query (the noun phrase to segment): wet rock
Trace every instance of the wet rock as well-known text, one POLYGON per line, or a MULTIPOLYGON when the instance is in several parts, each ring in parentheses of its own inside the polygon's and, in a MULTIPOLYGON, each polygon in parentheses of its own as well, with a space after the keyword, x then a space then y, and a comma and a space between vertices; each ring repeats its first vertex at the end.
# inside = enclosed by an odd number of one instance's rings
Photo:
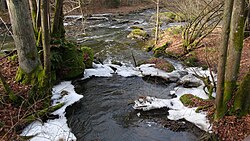
POLYGON ((143 27, 137 26, 132 26, 129 28, 133 29, 137 29, 144 30, 143 27))
POLYGON ((134 104, 133 108, 136 110, 149 111, 155 109, 160 109, 166 107, 170 107, 171 105, 171 101, 167 99, 160 99, 153 97, 147 96, 143 96, 145 97, 140 97, 139 99, 134 101, 135 104, 134 104))
POLYGON ((191 74, 187 74, 189 75, 186 75, 180 79, 180 81, 176 84, 181 85, 185 88, 189 88, 198 87, 202 85, 202 81, 193 75, 191 74))
POLYGON ((157 76, 153 76, 147 75, 143 77, 143 80, 150 83, 154 84, 163 85, 168 85, 169 83, 173 83, 178 81, 179 79, 178 77, 174 77, 174 76, 168 78, 168 77, 157 76))
POLYGON ((114 60, 112 60, 111 63, 112 64, 120 66, 122 66, 122 63, 114 60))
POLYGON ((179 71, 177 72, 181 75, 179 76, 182 77, 189 74, 188 73, 187 71, 179 71))
POLYGON ((110 20, 106 17, 88 17, 87 20, 100 20, 107 21, 110 20))
MULTIPOLYGON (((151 64, 155 64, 155 65, 154 67, 167 72, 171 72, 175 70, 175 68, 171 63, 166 60, 158 58, 154 58, 156 57, 152 58, 146 61, 146 63, 151 64)), ((176 82, 179 78, 175 76, 171 78, 169 78, 169 79, 174 82, 176 82)))
POLYGON ((135 29, 131 31, 131 33, 126 37, 128 38, 135 39, 144 40, 148 39, 149 36, 147 32, 143 30, 139 29, 135 29))
POLYGON ((141 111, 139 112, 139 116, 143 118, 147 117, 151 118, 155 118, 164 116, 168 116, 169 114, 169 108, 165 107, 157 109, 153 109, 149 111, 141 111))

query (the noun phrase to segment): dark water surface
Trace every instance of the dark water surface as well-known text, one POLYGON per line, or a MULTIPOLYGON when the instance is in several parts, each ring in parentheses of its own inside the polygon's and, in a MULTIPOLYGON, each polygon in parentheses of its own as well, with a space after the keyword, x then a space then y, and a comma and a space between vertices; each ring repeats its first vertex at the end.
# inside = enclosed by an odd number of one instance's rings
MULTIPOLYGON (((91 78, 91 79, 74 82, 76 92, 84 96, 81 100, 66 109, 66 116, 68 120, 68 124, 79 141, 85 141, 95 140, 110 141, 192 141, 197 139, 192 133, 184 132, 174 132, 166 128, 154 121, 154 116, 149 116, 140 118, 136 115, 140 112, 136 111, 132 108, 132 101, 140 96, 154 96, 162 98, 169 98, 169 90, 173 89, 173 85, 159 85, 144 81, 141 77, 132 77, 126 78, 119 76, 114 76, 109 78, 91 78)), ((167 114, 167 109, 165 113, 160 113, 158 117, 166 118, 167 114)))

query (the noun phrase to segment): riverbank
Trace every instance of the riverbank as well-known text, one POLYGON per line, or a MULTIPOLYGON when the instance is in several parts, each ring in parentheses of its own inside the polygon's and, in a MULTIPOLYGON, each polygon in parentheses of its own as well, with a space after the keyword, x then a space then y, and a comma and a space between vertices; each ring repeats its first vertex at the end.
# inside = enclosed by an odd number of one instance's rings
MULTIPOLYGON (((204 68, 210 68, 213 72, 217 73, 218 57, 218 49, 220 45, 221 41, 221 36, 220 38, 221 31, 221 27, 217 27, 214 31, 201 41, 197 48, 192 51, 188 53, 185 53, 182 46, 183 45, 183 41, 182 37, 181 32, 174 34, 169 30, 162 33, 161 37, 156 48, 162 46, 168 42, 168 47, 164 50, 164 54, 169 57, 183 61, 184 64, 188 66, 200 66, 204 68)), ((233 141, 238 140, 240 141, 246 138, 250 133, 250 114, 241 118, 234 116, 227 116, 217 122, 214 122, 212 117, 210 117, 211 122, 213 125, 213 133, 219 136, 220 140, 233 141)), ((250 62, 249 58, 250 54, 250 37, 247 37, 244 41, 244 45, 242 53, 240 67, 240 71, 238 81, 242 80, 242 78, 246 75, 250 68, 250 62)), ((211 107, 208 111, 208 115, 211 116, 213 115, 214 107, 211 107)))

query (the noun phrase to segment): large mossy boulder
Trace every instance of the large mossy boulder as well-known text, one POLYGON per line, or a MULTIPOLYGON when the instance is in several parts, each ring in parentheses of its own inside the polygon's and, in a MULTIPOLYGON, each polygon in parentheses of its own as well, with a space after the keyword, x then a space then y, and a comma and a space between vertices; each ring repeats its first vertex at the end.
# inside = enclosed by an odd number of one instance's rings
POLYGON ((86 68, 92 68, 92 64, 94 59, 94 53, 92 49, 88 47, 84 46, 82 47, 80 47, 81 53, 82 51, 83 61, 84 63, 86 68))
POLYGON ((83 53, 83 51, 77 48, 76 44, 72 43, 62 40, 54 40, 56 41, 52 41, 51 53, 52 71, 52 76, 54 80, 69 80, 77 77, 82 75, 84 73, 85 67, 83 53))
POLYGON ((84 59, 82 55, 82 52, 76 49, 76 47, 72 47, 70 48, 65 48, 63 52, 63 65, 62 63, 61 74, 60 72, 62 78, 67 80, 70 79, 77 77, 83 74, 83 73, 85 69, 84 59))
POLYGON ((149 36, 147 32, 141 29, 135 29, 131 31, 131 33, 126 37, 133 39, 145 40, 148 39, 149 36))

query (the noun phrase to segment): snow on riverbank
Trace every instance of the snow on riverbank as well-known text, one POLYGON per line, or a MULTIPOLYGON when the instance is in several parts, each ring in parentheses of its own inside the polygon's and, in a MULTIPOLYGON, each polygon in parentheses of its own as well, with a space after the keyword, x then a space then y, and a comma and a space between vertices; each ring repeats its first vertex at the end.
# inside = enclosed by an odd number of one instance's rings
POLYGON ((58 141, 59 139, 76 140, 76 137, 71 133, 69 128, 67 124, 67 120, 65 116, 65 111, 66 107, 81 99, 84 96, 78 94, 74 91, 74 87, 69 80, 65 82, 62 82, 58 85, 53 87, 53 97, 52 95, 53 104, 51 105, 55 105, 59 103, 65 103, 65 105, 61 108, 51 114, 58 115, 59 115, 59 119, 49 120, 45 123, 41 123, 40 121, 36 121, 32 123, 24 129, 23 133, 20 135, 25 136, 31 136, 35 135, 36 136, 30 140, 33 141, 58 141), (63 97, 61 97, 61 93, 65 93, 63 97))
MULTIPOLYGON (((30 136, 34 135, 36 136, 30 140, 33 141, 47 141, 63 139, 72 140, 76 140, 76 138, 69 128, 67 124, 67 120, 65 116, 65 111, 66 107, 74 103, 82 98, 83 96, 76 93, 73 86, 70 81, 65 81, 58 85, 54 86, 53 91, 53 98, 52 96, 53 105, 64 102, 65 104, 63 107, 51 114, 59 115, 59 119, 49 120, 45 123, 41 123, 40 121, 36 121, 32 123, 26 127, 21 135, 26 136, 30 136)), ((206 113, 202 112, 197 114, 195 111, 196 108, 187 108, 180 102, 179 98, 184 94, 193 94, 206 100, 208 97, 203 90, 204 83, 197 88, 190 88, 176 87, 175 90, 169 93, 177 95, 177 97, 172 99, 161 99, 150 97, 146 97, 146 101, 138 99, 135 103, 134 108, 137 109, 147 110, 164 107, 170 107, 168 118, 172 120, 177 120, 183 118, 193 123, 203 130, 208 131, 210 130, 210 125, 206 117, 206 113)), ((146 75, 157 76, 165 78, 172 78, 181 77, 179 71, 185 71, 191 74, 198 72, 203 75, 205 74, 209 77, 209 71, 204 71, 198 68, 190 68, 186 69, 176 70, 170 73, 167 73, 161 70, 154 68, 154 64, 145 64, 135 68, 128 64, 123 64, 122 66, 110 64, 93 64, 94 68, 85 70, 84 76, 83 80, 94 76, 97 77, 111 77, 115 74, 120 75, 124 77, 128 77, 135 76, 142 77, 146 75)))

